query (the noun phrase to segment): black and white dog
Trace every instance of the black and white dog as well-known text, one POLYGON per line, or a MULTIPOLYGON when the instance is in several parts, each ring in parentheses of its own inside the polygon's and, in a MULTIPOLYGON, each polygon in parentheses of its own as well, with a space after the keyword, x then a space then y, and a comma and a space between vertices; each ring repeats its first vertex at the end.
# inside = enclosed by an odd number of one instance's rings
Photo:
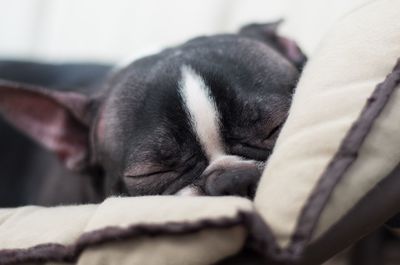
MULTIPOLYGON (((29 203, 51 205, 62 203, 81 203, 98 201, 112 194, 135 196, 140 195, 226 195, 253 196, 265 162, 270 154, 278 134, 287 116, 293 90, 299 77, 299 71, 306 59, 294 42, 276 34, 277 23, 267 24, 252 24, 241 29, 239 33, 195 38, 183 44, 137 60, 126 66, 107 75, 108 66, 83 66, 75 68, 74 78, 64 81, 71 73, 61 68, 62 78, 48 72, 50 66, 41 66, 44 79, 30 80, 20 67, 14 67, 12 72, 21 74, 10 78, 9 63, 0 68, 0 113, 6 120, 46 149, 56 154, 66 171, 46 152, 37 148, 31 149, 24 143, 19 146, 11 144, 6 154, 1 155, 0 160, 7 160, 11 154, 16 156, 0 168, 3 184, 7 174, 13 178, 13 188, 7 189, 9 198, 20 192, 25 197, 8 204, 29 203), (59 89, 74 86, 72 90, 59 89), (59 87, 51 90, 45 87, 59 87), (10 79, 19 82, 4 81, 10 79)), ((2 136, 0 140, 2 146, 7 146, 11 138, 2 136)))

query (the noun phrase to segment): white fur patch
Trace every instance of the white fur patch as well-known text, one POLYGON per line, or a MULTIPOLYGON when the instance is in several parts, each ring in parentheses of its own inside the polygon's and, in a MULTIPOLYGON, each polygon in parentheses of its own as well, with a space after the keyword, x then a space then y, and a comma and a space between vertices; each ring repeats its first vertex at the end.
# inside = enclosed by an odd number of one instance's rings
POLYGON ((190 186, 187 186, 178 191, 175 195, 180 196, 198 196, 202 195, 202 194, 201 190, 197 187, 192 185, 188 185, 190 186))
POLYGON ((183 66, 181 70, 182 74, 182 78, 180 82, 180 92, 185 105, 186 109, 190 116, 193 129, 197 136, 208 159, 211 162, 224 154, 224 147, 220 132, 219 112, 213 99, 210 90, 205 83, 202 77, 197 74, 194 70, 187 66, 183 66))

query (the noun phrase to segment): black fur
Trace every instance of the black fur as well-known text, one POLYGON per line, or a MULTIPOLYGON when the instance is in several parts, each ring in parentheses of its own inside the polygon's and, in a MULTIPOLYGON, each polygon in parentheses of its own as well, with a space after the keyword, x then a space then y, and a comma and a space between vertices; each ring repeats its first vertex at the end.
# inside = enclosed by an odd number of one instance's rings
MULTIPOLYGON (((13 194, 22 183, 29 183, 27 190, 36 190, 35 194, 13 201, 8 198, 0 198, 0 201, 8 201, 9 206, 24 203, 50 204, 95 201, 111 194, 138 195, 161 194, 173 194, 185 186, 194 183, 205 188, 204 171, 208 164, 207 159, 191 128, 179 91, 179 82, 181 78, 181 70, 184 65, 193 68, 206 82, 221 114, 222 134, 228 154, 240 156, 250 160, 264 161, 268 158, 280 129, 286 118, 293 90, 299 76, 299 72, 291 61, 276 47, 270 44, 269 39, 264 40, 244 34, 228 34, 196 38, 176 47, 167 49, 157 54, 137 60, 125 68, 113 73, 106 82, 98 83, 105 75, 110 66, 77 66, 61 69, 61 76, 40 66, 40 71, 32 75, 14 78, 14 80, 48 86, 78 87, 91 99, 89 131, 90 139, 89 156, 86 160, 91 170, 85 172, 89 177, 76 177, 78 174, 60 173, 59 167, 53 171, 56 176, 63 176, 52 179, 67 190, 65 199, 54 186, 40 189, 32 189, 32 185, 42 185, 27 180, 37 173, 27 170, 22 179, 20 173, 9 173, 19 179, 7 183, 13 194), (130 175, 131 169, 138 166, 146 168, 140 175, 130 175), (37 200, 44 189, 53 190, 45 199, 37 200), (92 196, 95 192, 82 188, 87 186, 95 187, 98 196, 92 196), (64 177, 65 174, 74 175, 78 180, 72 185, 74 177, 64 177), (73 81, 66 86, 64 77, 73 81), (44 78, 35 80, 38 75, 44 78), (58 198, 49 198, 58 194, 58 198)), ((48 178, 48 170, 41 168, 44 183, 52 183, 48 178)), ((28 156, 18 160, 20 166, 33 159, 28 156)), ((5 72, 0 69, 0 78, 11 78, 5 72)), ((10 150, 19 148, 14 145, 10 145, 10 150)), ((36 146, 33 155, 40 152, 36 146)), ((45 164, 55 165, 54 161, 45 164)), ((222 183, 217 179, 214 183, 222 183)))

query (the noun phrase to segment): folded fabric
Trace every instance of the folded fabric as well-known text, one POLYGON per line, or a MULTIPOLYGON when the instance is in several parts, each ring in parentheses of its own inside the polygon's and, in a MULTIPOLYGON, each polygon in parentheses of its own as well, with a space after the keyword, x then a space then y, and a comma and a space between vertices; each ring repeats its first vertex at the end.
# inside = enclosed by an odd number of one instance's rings
POLYGON ((157 196, 153 197, 117 198, 110 198, 98 205, 62 206, 49 208, 29 206, 12 209, 4 209, 0 211, 0 264, 16 264, 28 262, 62 262, 78 264, 211 264, 222 258, 238 252, 244 243, 247 233, 243 226, 243 221, 249 213, 253 211, 252 203, 248 200, 236 197, 215 198, 211 197, 178 197, 157 196))
POLYGON ((289 116, 260 182, 254 202, 243 198, 229 197, 162 197, 110 198, 98 205, 63 206, 51 208, 27 207, 0 210, 0 264, 20 264, 34 262, 38 264, 162 264, 184 265, 233 264, 242 253, 249 251, 258 257, 261 264, 320 264, 381 225, 400 210, 400 193, 397 189, 400 185, 400 63, 396 62, 400 55, 400 0, 378 0, 364 5, 343 17, 325 38, 307 65, 295 93, 289 116))

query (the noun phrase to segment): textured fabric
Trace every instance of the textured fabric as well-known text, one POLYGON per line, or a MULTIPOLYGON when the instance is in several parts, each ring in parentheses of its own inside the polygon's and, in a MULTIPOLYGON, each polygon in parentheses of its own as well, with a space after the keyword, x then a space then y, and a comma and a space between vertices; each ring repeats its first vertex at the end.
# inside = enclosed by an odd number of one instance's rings
POLYGON ((46 260, 52 262, 71 262, 82 264, 210 264, 239 251, 243 246, 247 233, 240 218, 241 213, 250 213, 254 211, 252 204, 249 200, 237 197, 185 197, 152 196, 148 197, 124 198, 110 198, 98 205, 64 206, 47 208, 43 207, 22 207, 14 209, 0 209, 0 264, 15 264, 21 262, 46 260), (178 255, 182 251, 186 254, 178 255))
POLYGON ((79 265, 95 265, 99 264, 116 265, 172 265, 183 264, 181 265, 213 264, 222 258, 233 254, 239 251, 243 244, 243 239, 245 233, 243 227, 237 227, 228 229, 209 229, 187 235, 177 236, 163 236, 155 238, 142 238, 120 242, 115 242, 94 247, 89 249, 82 254, 77 263, 79 265))
MULTIPOLYGON (((248 245, 280 264, 288 264, 299 257, 298 252, 282 251, 275 244, 282 248, 289 246, 297 229, 303 224, 312 224, 316 220, 303 219, 298 223, 303 212, 310 205, 310 197, 339 148, 344 148, 341 143, 366 106, 373 104, 375 99, 368 101, 376 87, 392 70, 396 60, 400 55, 400 2, 396 0, 379 0, 364 6, 347 15, 333 28, 307 66, 296 91, 291 111, 262 179, 255 198, 255 205, 247 199, 231 197, 163 197, 111 198, 99 205, 63 206, 53 208, 27 207, 0 210, 0 264, 17 264, 25 262, 44 262, 50 264, 172 264, 180 265, 211 264, 240 251, 247 241, 248 245), (253 215, 254 219, 244 218, 243 214, 253 215), (264 220, 256 219, 258 210, 264 220), (271 237, 270 232, 277 238, 271 237)), ((318 238, 343 216, 400 162, 400 123, 396 122, 400 116, 400 96, 397 88, 384 106, 383 111, 374 123, 371 131, 367 128, 367 137, 358 153, 350 154, 357 158, 335 188, 316 223, 318 227, 311 227, 314 232, 314 240, 318 238)), ((321 188, 318 193, 324 194, 329 192, 321 188)))
MULTIPOLYGON (((400 13, 400 2, 395 0, 383 0, 372 2, 357 9, 340 20, 322 42, 306 68, 297 88, 287 122, 282 130, 273 154, 270 159, 263 176, 255 200, 256 206, 271 227, 281 247, 287 247, 298 224, 298 220, 321 176, 337 150, 342 140, 358 116, 378 83, 382 82, 387 74, 391 72, 400 54, 400 24, 398 20, 400 13)), ((396 166, 400 159, 400 123, 395 122, 400 116, 400 96, 397 90, 365 141, 355 163, 336 188, 319 221, 316 236, 320 235, 351 208, 362 197, 396 166)))
POLYGON ((83 205, 81 206, 67 206, 63 207, 47 208, 31 206, 23 207, 12 209, 0 209, 0 249, 26 248, 45 243, 53 243, 70 244, 77 240, 96 209, 96 205, 83 205))
POLYGON ((211 197, 187 197, 165 196, 156 196, 154 197, 118 198, 111 198, 99 205, 98 209, 85 227, 85 232, 92 231, 116 224, 121 227, 125 227, 134 224, 160 224, 170 222, 183 221, 187 222, 199 220, 203 218, 213 218, 217 219, 226 216, 233 216, 237 213, 238 209, 249 210, 253 208, 249 200, 236 197, 225 197, 221 198, 211 197))

